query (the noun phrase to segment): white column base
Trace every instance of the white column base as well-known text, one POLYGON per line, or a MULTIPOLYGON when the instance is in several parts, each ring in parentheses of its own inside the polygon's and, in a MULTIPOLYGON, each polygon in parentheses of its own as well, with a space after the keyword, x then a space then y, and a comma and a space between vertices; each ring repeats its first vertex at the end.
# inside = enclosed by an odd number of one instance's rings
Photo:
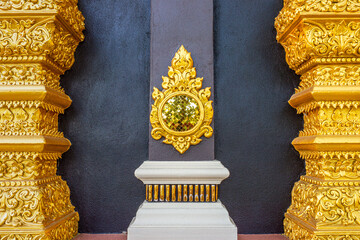
POLYGON ((162 202, 150 203, 145 201, 140 207, 135 217, 132 221, 128 229, 128 240, 237 240, 237 228, 229 216, 228 212, 220 201, 213 203, 182 203, 162 202))

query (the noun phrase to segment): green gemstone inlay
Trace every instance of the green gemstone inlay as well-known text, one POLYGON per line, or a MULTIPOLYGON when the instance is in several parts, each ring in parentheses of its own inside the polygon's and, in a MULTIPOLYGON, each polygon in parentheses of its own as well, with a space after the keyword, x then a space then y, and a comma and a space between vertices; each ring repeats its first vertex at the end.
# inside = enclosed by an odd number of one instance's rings
POLYGON ((163 120, 168 128, 175 131, 182 132, 190 130, 198 123, 200 116, 199 106, 196 101, 192 98, 186 95, 179 95, 173 97, 166 102, 163 108, 162 113, 163 120))

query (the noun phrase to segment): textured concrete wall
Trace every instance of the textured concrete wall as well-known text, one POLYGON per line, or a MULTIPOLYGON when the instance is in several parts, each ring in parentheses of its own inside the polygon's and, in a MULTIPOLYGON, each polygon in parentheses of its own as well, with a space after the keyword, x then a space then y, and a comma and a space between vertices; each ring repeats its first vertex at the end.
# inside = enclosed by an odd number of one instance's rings
MULTIPOLYGON (((70 186, 73 202, 80 214, 80 232, 99 233, 121 232, 126 230, 138 207, 144 199, 144 186, 133 175, 135 170, 148 156, 149 130, 148 126, 150 79, 150 0, 80 0, 79 5, 86 18, 86 40, 78 48, 74 67, 62 79, 62 84, 74 102, 60 120, 61 128, 73 144, 71 148, 59 162, 59 172, 70 186)), ((283 213, 290 204, 290 193, 293 185, 303 168, 303 163, 290 143, 301 127, 301 119, 287 103, 299 78, 286 66, 283 50, 275 41, 274 18, 283 5, 281 0, 215 0, 214 42, 215 50, 215 155, 231 172, 231 177, 221 185, 220 196, 238 226, 240 233, 275 233, 282 232, 283 213)), ((200 77, 206 74, 199 68, 204 62, 193 55, 200 77)), ((168 62, 175 52, 170 52, 168 62)))
POLYGON ((73 101, 72 105, 67 111, 60 121, 62 129, 73 145, 60 161, 60 173, 68 181, 72 194, 71 198, 81 217, 79 232, 93 232, 97 233, 120 232, 126 230, 129 223, 144 198, 143 193, 145 189, 142 184, 134 176, 134 171, 148 156, 148 111, 149 89, 150 1, 144 0, 79 0, 79 6, 86 19, 85 41, 77 49, 75 66, 62 78, 62 84, 73 101))
POLYGON ((276 33, 273 25, 274 19, 282 7, 282 0, 255 0, 229 1, 215 0, 215 7, 215 100, 216 156, 231 172, 231 177, 221 185, 221 198, 234 219, 241 233, 275 233, 283 231, 282 226, 283 214, 290 204, 290 197, 293 184, 298 178, 304 166, 297 153, 290 144, 293 138, 297 136, 298 132, 302 125, 301 117, 289 106, 287 102, 298 83, 299 79, 286 65, 283 48, 275 40, 276 33))

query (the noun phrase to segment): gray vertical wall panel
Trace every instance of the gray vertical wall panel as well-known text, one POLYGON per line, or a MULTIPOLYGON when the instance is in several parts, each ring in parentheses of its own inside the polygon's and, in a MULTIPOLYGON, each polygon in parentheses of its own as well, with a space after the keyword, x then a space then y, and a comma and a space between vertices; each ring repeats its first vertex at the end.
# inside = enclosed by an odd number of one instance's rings
MULTIPOLYGON (((204 77, 203 87, 211 87, 213 93, 213 79, 214 58, 213 55, 213 0, 151 0, 151 30, 150 83, 150 95, 154 86, 162 90, 162 76, 167 76, 168 68, 175 53, 182 44, 192 55, 197 72, 197 77, 204 77)), ((204 137, 202 142, 198 145, 189 147, 189 150, 182 155, 170 145, 162 143, 163 139, 158 141, 154 140, 150 135, 149 140, 149 160, 214 160, 214 136, 208 139, 204 137)), ((154 102, 150 97, 150 103, 154 102)), ((151 125, 149 127, 151 132, 151 125)))

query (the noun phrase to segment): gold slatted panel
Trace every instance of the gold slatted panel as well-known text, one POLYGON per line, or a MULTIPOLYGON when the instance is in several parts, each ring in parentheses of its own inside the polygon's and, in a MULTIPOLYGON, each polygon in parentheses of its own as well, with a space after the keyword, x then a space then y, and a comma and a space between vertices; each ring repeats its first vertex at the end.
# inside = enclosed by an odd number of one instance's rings
POLYGON ((160 185, 154 184, 156 185, 146 185, 146 200, 149 202, 159 202, 157 201, 164 202, 162 201, 171 202, 169 201, 176 202, 216 202, 218 199, 218 185, 192 185, 194 184, 188 185, 160 185))

